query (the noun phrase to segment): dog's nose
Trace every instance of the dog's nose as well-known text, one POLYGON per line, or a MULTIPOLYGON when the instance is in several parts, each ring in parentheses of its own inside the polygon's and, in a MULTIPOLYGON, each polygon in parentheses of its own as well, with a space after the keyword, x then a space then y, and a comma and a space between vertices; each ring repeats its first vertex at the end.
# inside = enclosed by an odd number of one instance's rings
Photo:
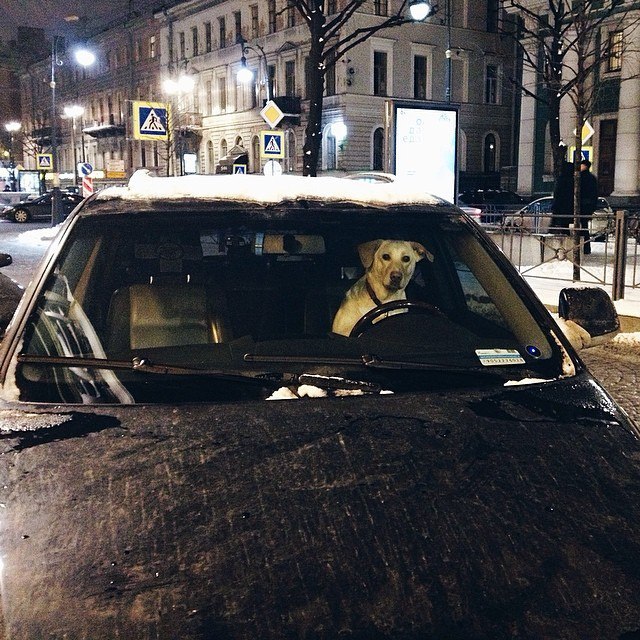
POLYGON ((390 282, 395 284, 399 284, 401 282, 402 278, 402 273, 399 271, 392 271, 390 274, 390 282))

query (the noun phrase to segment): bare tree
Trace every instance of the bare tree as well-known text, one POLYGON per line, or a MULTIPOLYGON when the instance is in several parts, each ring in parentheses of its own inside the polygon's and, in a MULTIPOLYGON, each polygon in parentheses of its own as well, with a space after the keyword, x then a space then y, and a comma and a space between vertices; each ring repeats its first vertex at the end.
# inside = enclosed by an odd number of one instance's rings
POLYGON ((407 14, 409 0, 396 1, 396 11, 390 15, 381 17, 371 26, 349 29, 349 25, 356 11, 364 5, 366 0, 351 0, 340 3, 326 0, 289 0, 287 6, 298 11, 308 28, 310 37, 308 86, 309 108, 308 119, 305 132, 303 174, 307 176, 316 176, 321 147, 323 102, 326 74, 328 69, 333 66, 349 51, 380 31, 414 21, 407 14), (333 9, 333 5, 339 5, 333 13, 329 13, 329 6, 333 9))

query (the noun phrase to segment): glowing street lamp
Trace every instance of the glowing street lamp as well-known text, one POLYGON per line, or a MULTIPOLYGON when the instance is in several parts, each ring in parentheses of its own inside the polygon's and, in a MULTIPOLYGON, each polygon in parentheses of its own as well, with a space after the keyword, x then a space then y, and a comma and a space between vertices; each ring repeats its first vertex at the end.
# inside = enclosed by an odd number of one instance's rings
POLYGON ((241 65, 236 77, 240 83, 247 84, 253 80, 254 74, 252 70, 247 65, 246 54, 252 51, 258 55, 261 70, 259 83, 265 87, 265 89, 267 103, 271 98, 266 55, 264 50, 259 44, 248 45, 246 40, 240 35, 238 41, 241 46, 241 65))
POLYGON ((10 135, 9 161, 10 175, 10 187, 11 191, 16 191, 16 185, 15 166, 13 154, 14 140, 14 136, 21 128, 21 123, 14 121, 12 121, 5 124, 5 129, 10 135))
MULTIPOLYGON (((71 118, 72 122, 71 141, 73 152, 74 182, 76 186, 78 183, 78 165, 76 143, 76 118, 81 117, 85 111, 84 107, 77 105, 69 105, 64 107, 64 113, 67 118, 71 118)), ((84 162, 84 144, 83 142, 82 156, 84 162)))
MULTIPOLYGON (((58 44, 61 36, 53 36, 52 40, 51 57, 51 77, 50 84, 52 99, 51 124, 51 142, 53 183, 52 194, 52 225, 58 225, 63 219, 64 215, 60 191, 60 183, 58 153, 57 128, 56 74, 57 67, 63 65, 64 61, 58 57, 58 44)), ((95 61, 95 55, 88 50, 80 48, 76 50, 74 56, 77 63, 82 66, 87 66, 91 64, 95 61)))

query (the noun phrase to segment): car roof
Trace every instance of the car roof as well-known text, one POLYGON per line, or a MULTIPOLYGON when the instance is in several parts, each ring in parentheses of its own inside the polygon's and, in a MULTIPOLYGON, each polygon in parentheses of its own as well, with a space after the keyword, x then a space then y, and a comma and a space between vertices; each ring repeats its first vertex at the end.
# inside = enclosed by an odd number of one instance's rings
POLYGON ((109 187, 97 193, 88 204, 89 210, 99 204, 117 201, 141 205, 148 203, 214 202, 218 201, 261 205, 287 203, 294 201, 315 201, 325 204, 332 203, 341 204, 350 203, 377 207, 415 205, 454 208, 451 204, 437 197, 426 194, 420 185, 408 180, 397 180, 393 182, 373 184, 356 180, 349 180, 338 177, 307 177, 286 175, 278 176, 246 175, 193 175, 177 177, 155 177, 145 170, 136 172, 125 187, 109 187))

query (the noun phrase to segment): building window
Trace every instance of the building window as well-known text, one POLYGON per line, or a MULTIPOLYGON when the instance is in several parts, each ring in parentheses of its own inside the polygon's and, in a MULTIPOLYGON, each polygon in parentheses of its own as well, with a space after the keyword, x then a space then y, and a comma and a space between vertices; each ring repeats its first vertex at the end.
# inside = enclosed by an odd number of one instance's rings
MULTIPOLYGON (((174 53, 174 43, 172 37, 167 38, 168 46, 168 51, 169 61, 173 63, 174 53)), ((150 37, 150 44, 149 49, 151 55, 152 46, 155 51, 155 36, 150 37), (152 45, 152 40, 154 44, 152 45)))
POLYGON ((499 14, 499 0, 487 0, 487 5, 486 28, 488 32, 495 33, 498 31, 499 22, 498 18, 499 14))
POLYGON ((219 48, 226 48, 226 22, 225 17, 219 17, 219 48))
POLYGON ((142 44, 140 40, 136 40, 135 43, 135 49, 134 58, 136 62, 139 62, 142 58, 142 44))
POLYGON ((212 82, 209 80, 205 82, 205 97, 206 111, 207 115, 211 115, 213 112, 213 101, 212 82))
POLYGON ((276 33, 276 4, 275 0, 268 0, 268 27, 269 33, 276 33))
POLYGON ((327 13, 328 15, 332 15, 336 13, 337 11, 337 0, 328 0, 327 5, 327 13))
POLYGON ((250 9, 251 21, 251 38, 254 39, 259 36, 259 28, 258 9, 258 5, 251 5, 250 9))
POLYGON ((212 51, 212 27, 211 22, 206 22, 204 26, 205 36, 205 52, 208 53, 212 51))
POLYGON ((242 27, 241 12, 237 10, 234 14, 235 36, 235 42, 236 44, 240 42, 242 38, 242 27))
POLYGON ((373 139, 372 162, 372 170, 376 170, 380 171, 384 170, 384 132, 383 128, 377 128, 374 132, 373 139))
POLYGON ((220 157, 222 158, 226 156, 227 154, 227 143, 226 139, 222 139, 220 143, 220 157))
POLYGON ((273 98, 276 94, 277 87, 276 78, 276 65, 268 65, 268 71, 267 75, 268 81, 269 95, 273 98))
POLYGON ((296 26, 296 9, 294 5, 291 0, 288 0, 287 11, 286 9, 287 28, 291 28, 296 26))
POLYGON ((192 27, 192 56, 196 57, 199 53, 198 29, 197 27, 192 27))
POLYGON ((180 60, 184 60, 186 57, 186 48, 185 33, 180 31, 179 36, 179 50, 180 60))
POLYGON ((374 0, 374 11, 375 15, 382 16, 388 16, 388 0, 374 0))
POLYGON ((285 61, 285 96, 296 96, 295 66, 295 60, 285 61))
POLYGON ((386 52, 378 51, 374 51, 374 81, 373 94, 379 96, 387 96, 387 82, 388 78, 387 61, 388 56, 386 52))
POLYGON ((215 173, 214 150, 213 152, 213 143, 210 139, 207 143, 207 173, 211 174, 215 173))
POLYGON ((144 142, 142 142, 141 147, 141 166, 146 168, 147 164, 146 151, 146 147, 144 142))
POLYGON ((326 159, 325 169, 329 170, 337 168, 337 141, 333 133, 330 125, 327 130, 325 149, 326 153, 325 157, 326 159))
POLYGON ((428 70, 427 65, 427 59, 425 56, 417 55, 414 58, 413 89, 413 95, 414 99, 427 100, 427 74, 428 70))
POLYGON ((497 169, 497 147, 495 135, 491 133, 485 137, 484 143, 483 164, 483 172, 495 172, 497 169))
POLYGON ((498 68, 494 65, 487 65, 486 69, 485 84, 485 104, 498 104, 498 68))
POLYGON ((218 77, 219 110, 222 112, 226 111, 227 105, 227 96, 226 81, 226 77, 218 77))
POLYGON ((621 70, 623 45, 623 33, 620 31, 614 31, 609 34, 607 60, 607 71, 612 72, 618 72, 621 70))
POLYGON ((335 53, 335 49, 331 49, 328 53, 327 59, 327 63, 325 67, 325 94, 328 96, 336 94, 336 76, 335 53))

